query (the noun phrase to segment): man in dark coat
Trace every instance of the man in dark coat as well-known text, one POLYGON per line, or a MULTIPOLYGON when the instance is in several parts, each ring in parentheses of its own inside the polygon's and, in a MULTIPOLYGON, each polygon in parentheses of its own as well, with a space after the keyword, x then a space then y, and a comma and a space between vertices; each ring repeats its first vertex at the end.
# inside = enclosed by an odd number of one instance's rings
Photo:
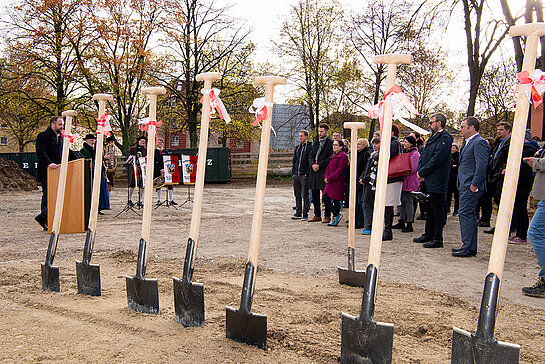
MULTIPOLYGON (((44 230, 47 230, 47 168, 55 169, 59 167, 61 162, 62 157, 63 141, 62 132, 64 128, 64 119, 60 116, 52 116, 50 119, 50 125, 46 130, 38 134, 36 141, 36 152, 38 159, 38 166, 36 179, 42 186, 41 212, 34 219, 41 225, 44 230)), ((72 160, 76 157, 74 152, 70 151, 70 156, 72 160)))
MULTIPOLYGON (((138 183, 138 187, 143 189, 142 176, 142 172, 140 167, 139 158, 147 156, 147 150, 146 146, 147 142, 147 137, 142 135, 137 138, 137 144, 130 147, 129 153, 129 157, 127 167, 128 178, 129 188, 129 199, 128 203, 130 206, 134 206, 134 203, 132 202, 132 198, 137 181, 138 183), (133 160, 135 155, 136 159, 134 162, 133 160)), ((139 197, 138 205, 142 205, 139 197)))
POLYGON ((310 171, 309 157, 312 150, 312 143, 307 140, 309 135, 307 130, 301 130, 299 133, 299 143, 295 149, 292 162, 292 180, 296 205, 296 209, 295 213, 292 217, 292 219, 297 219, 308 220, 309 202, 308 183, 309 169, 310 171))
MULTIPOLYGON (((509 149, 512 126, 506 122, 501 122, 497 124, 497 130, 498 138, 496 142, 492 153, 491 164, 487 178, 487 185, 490 190, 490 193, 495 203, 499 206, 504 177, 509 149)), ((493 227, 483 232, 493 234, 495 229, 493 227)))
MULTIPOLYGON (((321 192, 325 187, 324 175, 331 156, 333 152, 332 146, 333 142, 328 136, 329 126, 325 124, 320 124, 318 128, 318 135, 319 139, 314 144, 308 160, 311 167, 309 171, 309 187, 312 191, 312 201, 314 208, 314 217, 308 220, 308 222, 322 221, 324 223, 329 223, 331 219, 326 217, 322 220, 321 216, 320 201, 321 192)), ((331 215, 326 210, 325 216, 331 215)))
POLYGON ((424 184, 426 191, 429 195, 429 202, 426 220, 425 231, 423 235, 412 240, 417 243, 424 243, 422 247, 429 248, 438 248, 443 247, 443 240, 442 231, 446 221, 446 195, 449 178, 450 167, 451 149, 453 138, 444 128, 446 124, 446 115, 438 113, 431 116, 429 120, 429 124, 432 135, 428 140, 420 158, 417 175, 420 181, 424 184))

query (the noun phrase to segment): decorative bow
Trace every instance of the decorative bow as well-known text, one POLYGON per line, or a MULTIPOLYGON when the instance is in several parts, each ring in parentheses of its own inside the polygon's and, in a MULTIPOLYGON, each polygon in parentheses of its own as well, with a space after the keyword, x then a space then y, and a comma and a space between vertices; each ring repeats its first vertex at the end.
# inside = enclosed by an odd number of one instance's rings
MULTIPOLYGON (((216 88, 210 89, 212 90, 206 89, 202 89, 201 92, 203 95, 208 94, 210 95, 210 121, 215 109, 217 112, 219 117, 227 123, 231 122, 231 119, 227 112, 227 111, 221 99, 219 98, 220 90, 216 88)), ((203 97, 201 97, 200 102, 203 103, 203 97)))
MULTIPOLYGON (((262 127, 260 123, 265 120, 268 116, 267 107, 273 107, 273 102, 266 102, 264 97, 254 99, 253 103, 249 108, 249 112, 255 114, 256 118, 252 124, 252 126, 257 126, 262 127)), ((271 122, 271 129, 276 137, 276 133, 271 122)))
POLYGON ((157 127, 161 127, 162 125, 162 120, 156 121, 151 120, 147 122, 145 122, 145 121, 140 124, 140 130, 143 131, 148 131, 150 125, 154 125, 157 127))
POLYGON ((536 109, 543 101, 542 95, 545 91, 545 74, 540 70, 534 70, 530 75, 527 71, 523 71, 517 74, 517 78, 519 82, 515 89, 515 101, 517 97, 519 89, 522 86, 526 87, 524 91, 528 99, 534 106, 536 109))
POLYGON ((394 85, 384 96, 382 101, 370 108, 367 115, 372 119, 379 118, 380 122, 380 131, 382 127, 384 115, 384 103, 388 102, 392 104, 393 114, 393 119, 398 120, 404 125, 424 135, 430 134, 430 132, 404 119, 399 113, 403 108, 407 110, 412 114, 419 115, 419 113, 406 95, 404 94, 399 86, 394 85))
POLYGON ((75 139, 76 139, 80 136, 77 133, 73 134, 65 134, 64 129, 61 134, 63 138, 67 138, 71 144, 72 143, 73 143, 75 139))
MULTIPOLYGON (((109 120, 111 119, 111 115, 107 113, 106 113, 100 117, 97 121, 97 126, 102 126, 102 130, 105 136, 109 136, 112 129, 110 125, 109 120)), ((101 130, 97 128, 97 134, 101 134, 101 130)))

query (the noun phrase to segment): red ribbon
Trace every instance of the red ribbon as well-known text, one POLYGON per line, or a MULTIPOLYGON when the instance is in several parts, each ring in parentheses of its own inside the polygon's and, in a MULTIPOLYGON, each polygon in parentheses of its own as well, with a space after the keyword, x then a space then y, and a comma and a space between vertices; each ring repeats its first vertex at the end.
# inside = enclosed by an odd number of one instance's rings
POLYGON ((537 108, 543 101, 541 94, 536 87, 536 84, 542 86, 545 81, 545 76, 541 74, 540 78, 535 80, 531 78, 528 71, 523 71, 517 74, 517 79, 520 81, 516 88, 516 93, 518 93, 518 90, 521 85, 531 85, 531 99, 535 108, 537 108))
POLYGON ((267 107, 266 105, 262 105, 256 113, 256 118, 252 124, 252 126, 259 126, 260 122, 263 121, 267 118, 267 107))
POLYGON ((154 125, 157 127, 161 127, 162 125, 162 120, 156 121, 150 120, 149 122, 141 124, 140 128, 142 132, 143 131, 148 131, 150 125, 154 125))
MULTIPOLYGON (((101 126, 105 136, 109 136, 110 134, 108 130, 106 130, 106 122, 107 118, 109 115, 110 114, 106 113, 100 117, 97 121, 97 125, 101 126)), ((97 128, 97 134, 101 134, 100 129, 97 128)))
POLYGON ((72 143, 73 143, 75 138, 79 137, 78 136, 77 134, 65 134, 64 129, 61 134, 63 138, 67 138, 71 144, 72 143))

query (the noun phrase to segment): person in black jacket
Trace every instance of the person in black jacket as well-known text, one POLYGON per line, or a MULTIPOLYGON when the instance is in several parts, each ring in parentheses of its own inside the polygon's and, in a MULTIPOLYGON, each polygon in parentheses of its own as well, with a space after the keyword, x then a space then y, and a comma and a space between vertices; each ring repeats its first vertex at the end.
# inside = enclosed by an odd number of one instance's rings
POLYGON ((309 202, 309 189, 308 185, 309 165, 309 157, 312 150, 312 143, 307 141, 309 134, 307 130, 301 130, 299 133, 299 144, 296 146, 292 162, 292 180, 296 205, 295 214, 290 218, 296 219, 308 220, 309 202))
POLYGON ((429 201, 424 235, 412 240, 417 243, 424 243, 422 247, 429 248, 438 248, 443 247, 443 240, 442 231, 446 221, 446 195, 449 178, 450 168, 451 149, 453 138, 444 128, 446 124, 446 115, 438 113, 431 116, 429 120, 429 124, 432 135, 428 140, 419 161, 418 171, 417 174, 419 181, 424 183, 426 191, 429 195, 429 201))
POLYGON ((321 218, 320 198, 321 192, 325 187, 324 175, 329 162, 330 158, 333 153, 333 140, 328 136, 329 126, 326 124, 320 124, 318 127, 318 140, 313 144, 311 152, 308 159, 310 167, 309 172, 309 187, 312 191, 312 201, 314 208, 314 216, 307 222, 315 222, 320 221, 324 223, 329 223, 331 212, 326 207, 324 219, 321 218))
POLYGON ((360 137, 357 141, 357 153, 356 182, 356 195, 355 218, 355 228, 360 229, 364 227, 363 202, 363 185, 359 183, 360 177, 363 174, 364 170, 368 163, 370 155, 370 149, 368 140, 360 137))
MULTIPOLYGON (((41 212, 34 219, 41 225, 44 230, 47 230, 47 168, 55 169, 59 167, 61 162, 62 157, 63 141, 62 132, 64 128, 64 119, 60 116, 52 116, 50 119, 50 125, 46 130, 38 134, 36 141, 36 152, 38 159, 38 166, 36 179, 42 186, 41 212)), ((74 151, 70 151, 70 158, 75 160, 76 156, 74 151)))
POLYGON ((447 214, 450 213, 450 208, 452 203, 452 199, 454 196, 454 209, 452 215, 457 217, 459 206, 459 192, 457 186, 458 169, 460 154, 458 145, 452 143, 451 152, 451 165, 449 179, 447 195, 447 214))

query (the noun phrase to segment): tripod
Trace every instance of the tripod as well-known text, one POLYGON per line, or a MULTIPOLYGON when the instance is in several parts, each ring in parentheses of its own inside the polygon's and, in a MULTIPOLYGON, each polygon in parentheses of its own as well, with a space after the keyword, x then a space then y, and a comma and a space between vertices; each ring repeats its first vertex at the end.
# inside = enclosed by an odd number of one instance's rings
POLYGON ((165 197, 165 201, 158 203, 154 209, 156 209, 163 205, 167 207, 167 208, 171 206, 175 209, 178 210, 178 209, 169 199, 169 194, 167 189, 167 193, 165 197))
POLYGON ((192 199, 190 190, 191 184, 187 184, 188 189, 188 193, 187 197, 184 202, 179 205, 182 206, 189 202, 193 203, 193 197, 192 199))
POLYGON ((141 201, 141 188, 138 189, 138 201, 135 205, 131 200, 130 191, 131 185, 129 177, 129 173, 130 167, 133 164, 129 162, 127 164, 126 162, 127 168, 127 201, 125 207, 114 217, 118 217, 120 215, 125 212, 130 211, 134 212, 136 215, 140 216, 140 214, 134 209, 136 205, 136 209, 140 209, 143 205, 141 201))

